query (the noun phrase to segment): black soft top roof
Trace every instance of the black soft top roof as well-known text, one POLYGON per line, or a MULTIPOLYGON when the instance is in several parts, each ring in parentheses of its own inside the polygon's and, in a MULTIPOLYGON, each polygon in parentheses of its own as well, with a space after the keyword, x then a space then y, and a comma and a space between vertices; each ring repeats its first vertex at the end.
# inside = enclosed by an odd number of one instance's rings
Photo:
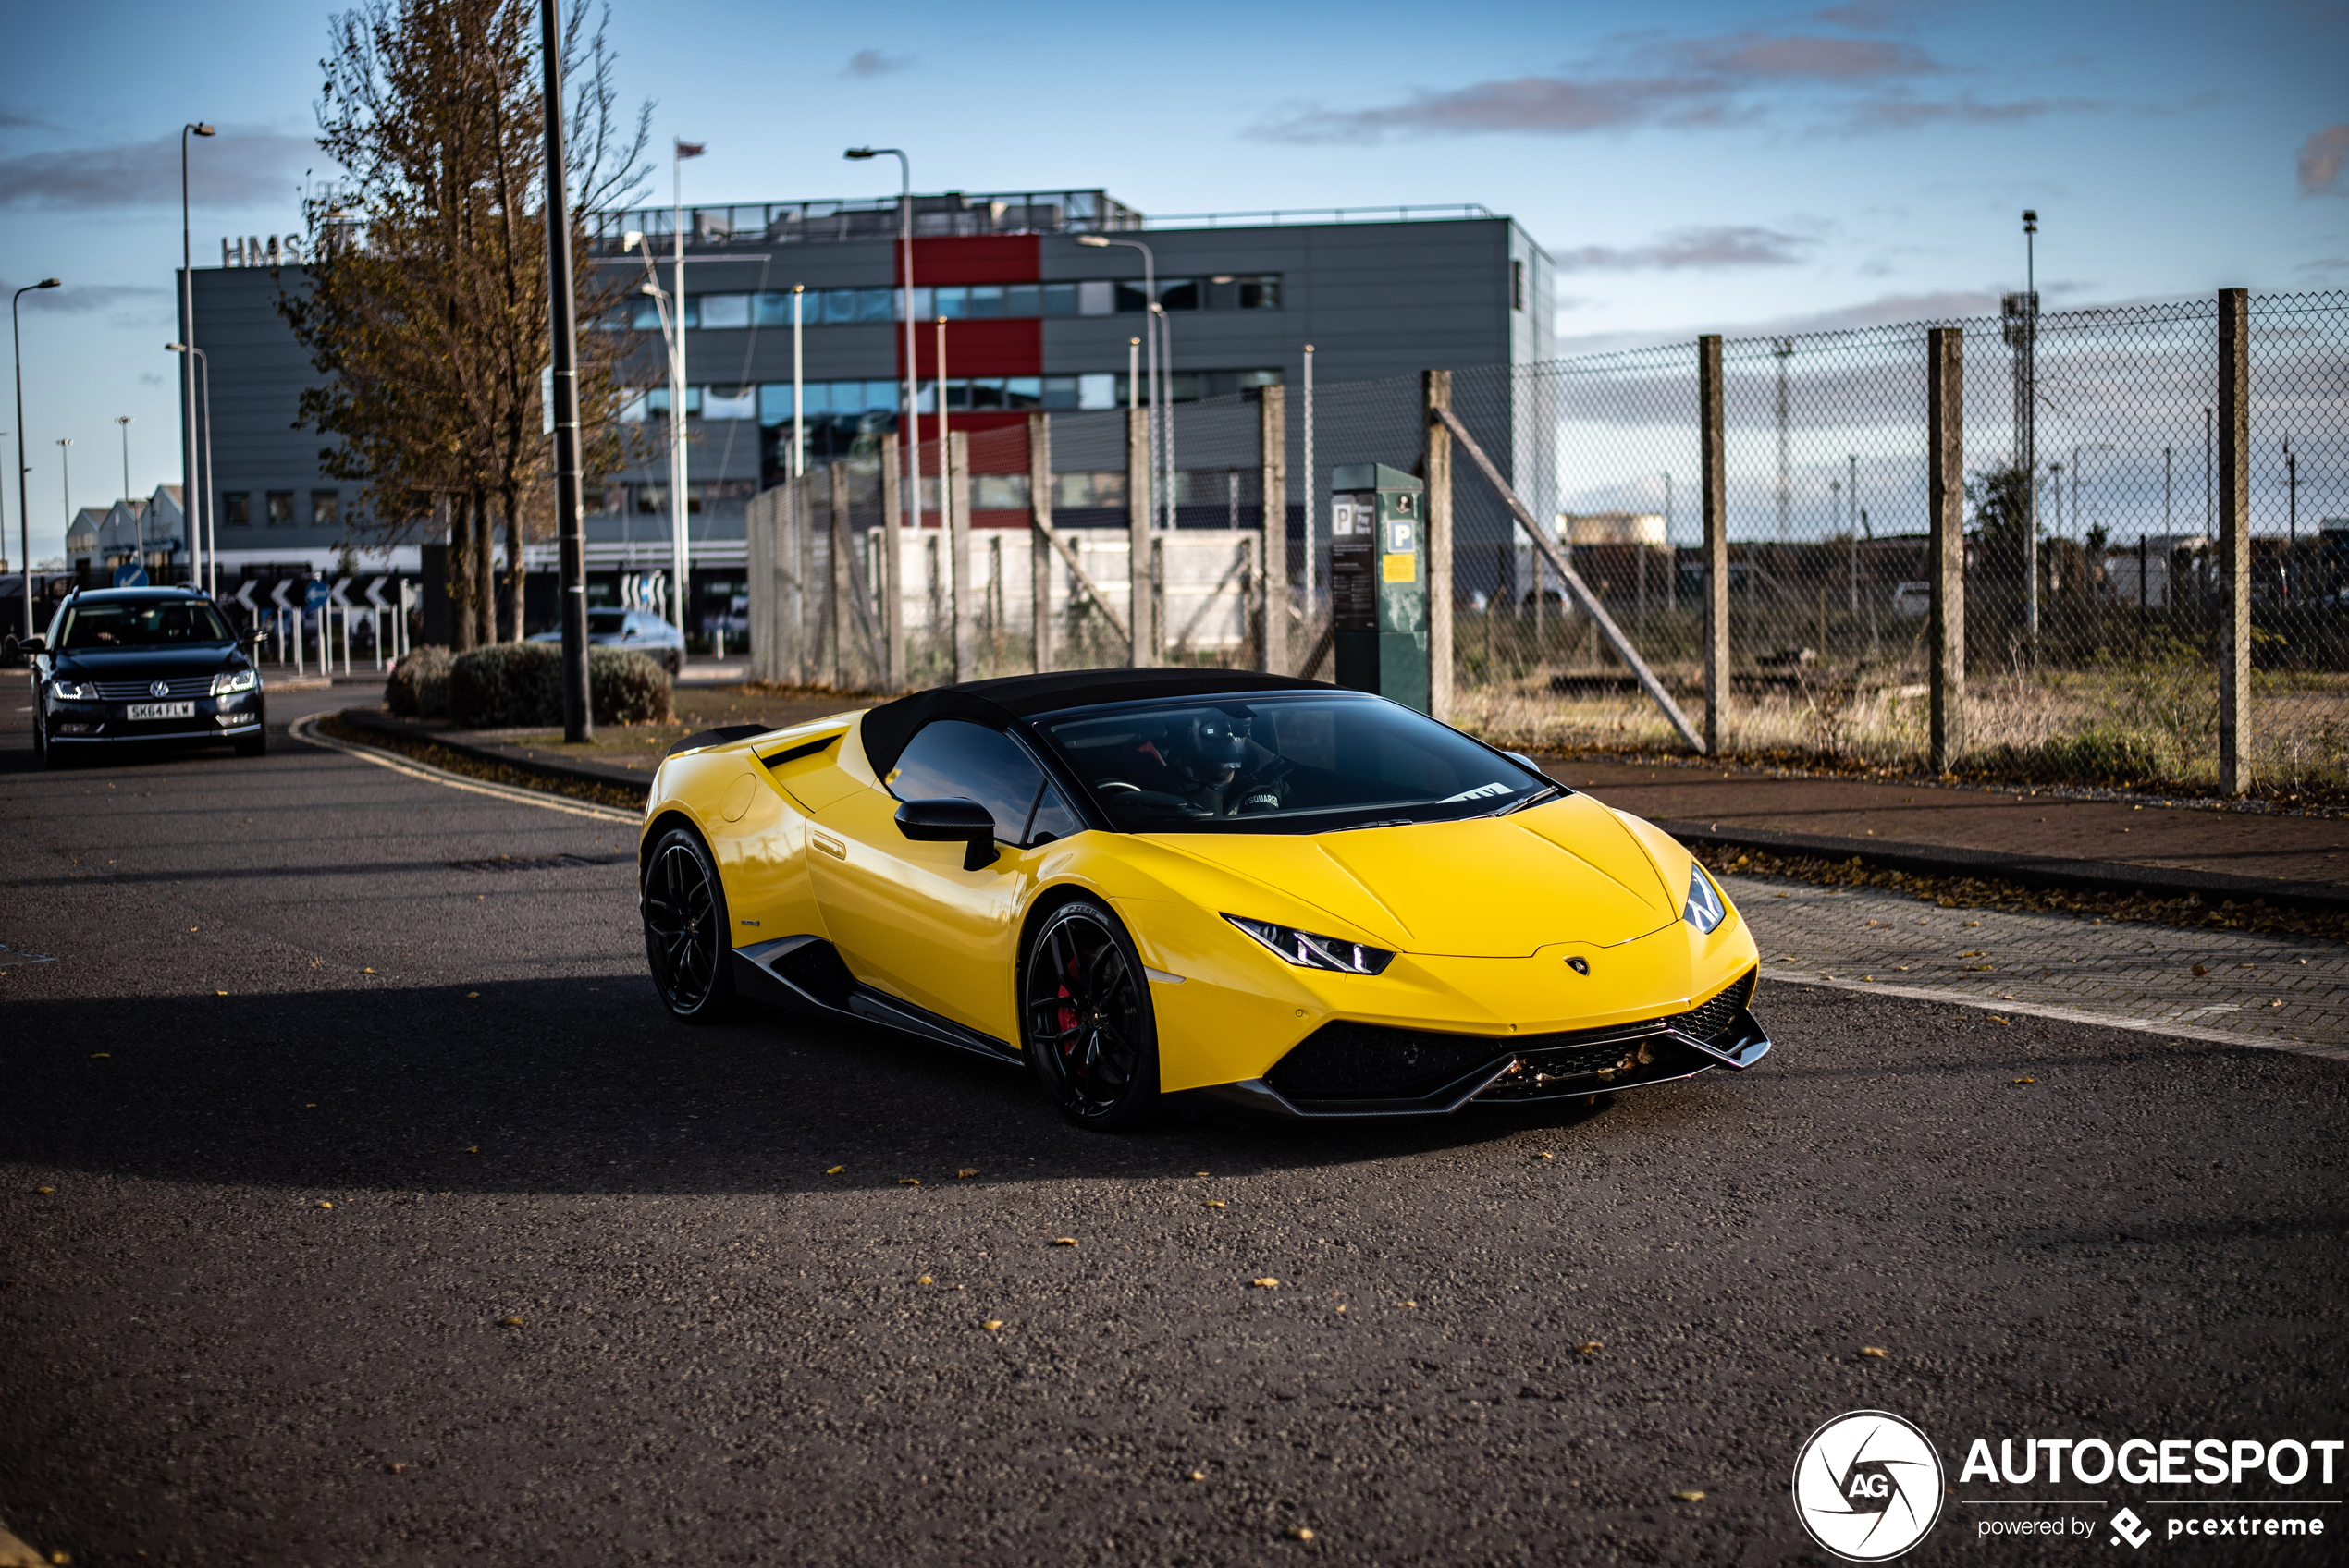
POLYGON ((1062 709, 1104 703, 1285 691, 1332 691, 1328 683, 1257 672, 1218 669, 1147 668, 1079 670, 1005 677, 929 689, 876 707, 865 714, 861 734, 867 759, 878 775, 887 776, 915 733, 937 719, 959 718, 1002 729, 1014 720, 1062 709))

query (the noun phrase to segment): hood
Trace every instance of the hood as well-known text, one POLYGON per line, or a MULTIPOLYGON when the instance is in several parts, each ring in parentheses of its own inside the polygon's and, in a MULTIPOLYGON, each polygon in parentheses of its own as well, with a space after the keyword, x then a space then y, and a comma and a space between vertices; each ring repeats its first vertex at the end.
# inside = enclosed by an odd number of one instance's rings
POLYGON ((57 654, 55 667, 60 675, 109 681, 180 677, 242 668, 247 661, 235 643, 213 643, 178 646, 112 649, 72 649, 57 654))
POLYGON ((1562 941, 1609 946, 1652 933, 1679 918, 1679 902, 1631 833, 1611 812, 1587 796, 1571 796, 1507 815, 1307 836, 1207 833, 1149 836, 1158 846, 1262 886, 1260 907, 1220 912, 1301 923, 1303 912, 1284 913, 1300 900, 1334 915, 1347 930, 1400 951, 1433 956, 1514 957, 1562 941))

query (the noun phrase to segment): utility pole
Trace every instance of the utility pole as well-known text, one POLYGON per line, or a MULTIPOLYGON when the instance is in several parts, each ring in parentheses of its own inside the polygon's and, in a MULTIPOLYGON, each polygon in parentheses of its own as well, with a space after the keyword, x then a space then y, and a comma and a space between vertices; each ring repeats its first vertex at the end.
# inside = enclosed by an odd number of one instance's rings
POLYGON ((2283 598, 2288 603, 2292 597, 2293 566, 2296 557, 2297 531, 2296 526, 2296 457, 2292 448, 2291 437, 2283 438, 2282 448, 2287 473, 2288 507, 2288 546, 2283 568, 2283 598))
POLYGON ((564 730, 566 742, 584 743, 593 740, 584 559, 584 533, 579 410, 575 356, 573 281, 561 109, 563 103, 558 0, 541 0, 542 113, 546 155, 544 207, 547 226, 552 410, 562 644, 564 730))
POLYGON ((689 472, 686 370, 684 249, 682 200, 682 165, 686 159, 704 155, 707 145, 672 138, 672 229, 674 333, 670 344, 670 505, 672 530, 673 603, 679 632, 685 633, 691 600, 688 519, 689 472))
MULTIPOLYGON (((132 416, 117 416, 116 421, 121 433, 124 505, 128 508, 131 507, 129 488, 128 453, 128 428, 133 421, 132 416)), ((144 520, 141 514, 133 508, 134 530, 139 554, 142 561, 145 556, 144 520)))

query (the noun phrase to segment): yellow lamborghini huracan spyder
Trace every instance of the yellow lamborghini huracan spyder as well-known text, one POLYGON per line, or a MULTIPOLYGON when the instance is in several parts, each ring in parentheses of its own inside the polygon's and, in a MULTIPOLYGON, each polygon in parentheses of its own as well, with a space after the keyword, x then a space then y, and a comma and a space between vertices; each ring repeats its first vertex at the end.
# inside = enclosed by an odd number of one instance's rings
POLYGON ((1658 829, 1551 781, 1531 765, 1387 700, 1307 681, 1233 671, 1133 668, 1013 677, 926 691, 868 710, 778 730, 727 729, 695 737, 665 759, 651 791, 640 847, 641 904, 650 965, 663 1000, 680 1020, 708 1021, 747 998, 867 1021, 1031 1071, 1064 1113, 1087 1127, 1127 1127, 1177 1096, 1294 1118, 1444 1114, 1471 1103, 1569 1097, 1753 1065, 1770 1046, 1749 1009, 1757 973, 1756 944, 1722 891, 1682 847, 1658 829))

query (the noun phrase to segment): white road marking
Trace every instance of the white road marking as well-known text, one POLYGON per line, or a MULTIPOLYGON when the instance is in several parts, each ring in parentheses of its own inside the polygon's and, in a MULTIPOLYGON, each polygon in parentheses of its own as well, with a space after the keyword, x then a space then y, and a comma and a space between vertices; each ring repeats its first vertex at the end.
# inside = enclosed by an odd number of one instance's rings
POLYGON ((545 792, 470 778, 396 753, 349 742, 319 733, 315 728, 321 716, 314 715, 297 720, 288 727, 289 736, 312 746, 340 752, 390 770, 442 786, 559 812, 610 821, 642 824, 642 815, 545 792))

